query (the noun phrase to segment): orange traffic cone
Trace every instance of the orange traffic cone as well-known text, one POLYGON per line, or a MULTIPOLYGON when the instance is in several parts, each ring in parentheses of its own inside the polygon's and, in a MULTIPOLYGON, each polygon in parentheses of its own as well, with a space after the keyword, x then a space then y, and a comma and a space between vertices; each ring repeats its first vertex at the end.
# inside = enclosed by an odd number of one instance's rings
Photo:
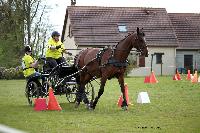
POLYGON ((150 81, 150 76, 146 76, 144 80, 144 83, 149 83, 150 81))
POLYGON ((129 100, 128 91, 128 86, 129 85, 125 84, 125 92, 126 100, 128 105, 132 105, 131 104, 129 100))
POLYGON ((44 98, 38 98, 36 99, 35 100, 34 110, 36 111, 40 111, 48 109, 47 108, 46 99, 44 98))
POLYGON ((50 86, 49 93, 49 98, 48 103, 47 110, 58 110, 58 111, 62 110, 62 109, 57 101, 56 97, 54 95, 53 90, 50 86))
POLYGON ((176 73, 173 77, 173 80, 178 80, 176 73))
POLYGON ((190 70, 188 70, 187 79, 187 80, 191 80, 191 77, 190 70))
POLYGON ((154 72, 152 70, 152 72, 150 76, 150 83, 158 83, 158 81, 155 76, 154 72))
POLYGON ((198 78, 197 71, 195 71, 195 73, 191 81, 193 83, 197 83, 198 82, 198 78))
POLYGON ((118 107, 121 107, 123 99, 121 94, 118 100, 118 104, 117 102, 118 107))
POLYGON ((179 80, 181 80, 181 77, 178 71, 178 69, 176 69, 176 73, 178 81, 179 80))
MULTIPOLYGON (((128 91, 128 85, 126 83, 124 87, 125 91, 125 95, 126 99, 128 105, 132 105, 129 100, 128 91)), ((118 107, 121 107, 122 103, 123 100, 122 95, 121 95, 118 100, 118 107)))

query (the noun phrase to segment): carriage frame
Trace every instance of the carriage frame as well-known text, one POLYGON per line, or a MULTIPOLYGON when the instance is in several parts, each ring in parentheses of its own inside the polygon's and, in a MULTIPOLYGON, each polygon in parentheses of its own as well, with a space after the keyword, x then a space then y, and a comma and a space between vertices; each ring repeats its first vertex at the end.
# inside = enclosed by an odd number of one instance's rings
MULTIPOLYGON (((54 94, 57 95, 66 95, 66 98, 69 103, 75 103, 79 85, 80 78, 79 73, 80 75, 81 70, 79 70, 73 65, 67 65, 65 62, 57 65, 57 66, 52 69, 49 69, 48 64, 46 60, 46 58, 40 58, 43 60, 43 64, 41 74, 42 75, 38 76, 30 77, 27 81, 26 87, 25 90, 25 95, 28 101, 29 105, 33 105, 34 98, 47 97, 49 93, 49 87, 53 88, 54 94)), ((89 101, 93 101, 95 93, 93 84, 90 81, 85 87, 85 93, 89 101)))

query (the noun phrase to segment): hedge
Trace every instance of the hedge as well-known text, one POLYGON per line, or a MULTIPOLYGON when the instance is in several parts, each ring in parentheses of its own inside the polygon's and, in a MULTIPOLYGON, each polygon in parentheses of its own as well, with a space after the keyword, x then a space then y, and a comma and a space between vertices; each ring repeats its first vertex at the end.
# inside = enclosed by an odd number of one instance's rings
POLYGON ((22 69, 19 67, 14 68, 10 68, 0 67, 0 79, 24 79, 24 77, 22 69))

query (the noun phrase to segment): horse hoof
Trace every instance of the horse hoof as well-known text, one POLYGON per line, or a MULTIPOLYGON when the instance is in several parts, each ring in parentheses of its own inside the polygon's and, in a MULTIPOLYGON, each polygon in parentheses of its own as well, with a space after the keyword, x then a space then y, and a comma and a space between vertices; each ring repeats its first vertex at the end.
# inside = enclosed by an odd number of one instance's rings
POLYGON ((94 108, 96 107, 92 105, 94 104, 90 104, 89 108, 87 109, 92 110, 96 109, 94 108))
POLYGON ((81 103, 76 102, 75 104, 75 108, 78 108, 80 104, 81 103))
POLYGON ((95 109, 91 107, 88 107, 89 112, 90 111, 93 111, 95 109))
POLYGON ((129 110, 128 109, 128 106, 124 106, 121 108, 125 111, 129 110))
POLYGON ((90 110, 88 109, 90 109, 90 104, 85 104, 86 109, 90 110))

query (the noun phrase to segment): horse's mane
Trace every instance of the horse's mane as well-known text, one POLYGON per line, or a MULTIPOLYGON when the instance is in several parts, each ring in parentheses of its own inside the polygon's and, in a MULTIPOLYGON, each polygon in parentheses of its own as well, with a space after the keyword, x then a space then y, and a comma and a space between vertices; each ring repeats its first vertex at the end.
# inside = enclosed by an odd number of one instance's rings
POLYGON ((125 40, 130 36, 135 33, 133 31, 132 33, 128 33, 127 37, 126 35, 125 37, 126 38, 124 38, 118 42, 115 46, 116 49, 118 47, 116 46, 125 40))

